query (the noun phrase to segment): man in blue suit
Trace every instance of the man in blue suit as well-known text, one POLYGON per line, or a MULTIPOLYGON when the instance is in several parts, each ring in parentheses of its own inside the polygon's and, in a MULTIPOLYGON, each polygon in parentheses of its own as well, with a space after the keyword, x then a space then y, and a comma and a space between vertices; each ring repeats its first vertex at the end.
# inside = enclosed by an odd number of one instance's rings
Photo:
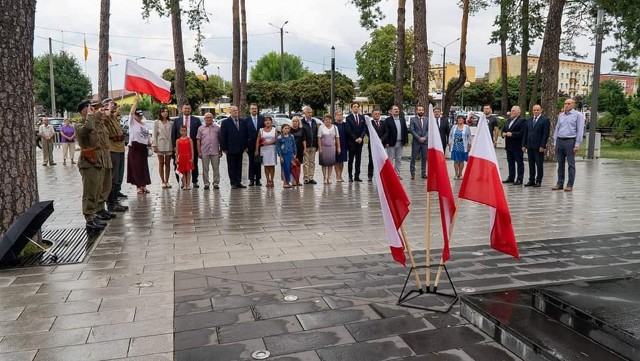
POLYGON ((248 172, 249 186, 261 186, 261 164, 256 162, 255 149, 256 142, 259 129, 264 128, 264 117, 258 114, 258 107, 256 103, 251 103, 249 107, 250 111, 250 115, 244 120, 247 124, 249 134, 248 147, 248 159, 249 157, 248 172))
POLYGON ((230 117, 226 119, 222 122, 220 133, 220 145, 223 152, 227 157, 228 173, 232 189, 245 188, 247 187, 241 183, 242 177, 242 166, 243 154, 247 149, 249 136, 248 123, 238 117, 238 109, 235 105, 230 108, 230 117))
MULTIPOLYGON (((182 106, 182 115, 174 120, 171 133, 172 143, 174 147, 174 155, 175 153, 176 140, 180 137, 180 130, 182 126, 186 126, 188 130, 188 135, 192 140, 194 144, 197 144, 197 137, 198 129, 202 124, 200 119, 191 115, 192 108, 188 103, 182 106)), ((192 173, 193 188, 199 188, 198 181, 199 172, 198 163, 198 154, 197 147, 194 147, 194 169, 192 173)))
POLYGON ((417 112, 417 116, 412 117, 410 121, 410 131, 413 137, 412 144, 410 166, 411 180, 415 179, 416 168, 415 165, 417 155, 420 154, 421 162, 421 175, 423 179, 427 179, 426 166, 428 139, 428 117, 425 116, 425 110, 423 105, 418 105, 416 108, 417 112))
POLYGON ((529 181, 523 186, 528 187, 540 187, 543 176, 543 169, 544 155, 546 150, 546 146, 550 133, 550 121, 547 116, 542 115, 542 110, 541 106, 536 104, 533 108, 533 118, 527 121, 524 128, 522 150, 527 152, 528 156, 529 170, 529 181))

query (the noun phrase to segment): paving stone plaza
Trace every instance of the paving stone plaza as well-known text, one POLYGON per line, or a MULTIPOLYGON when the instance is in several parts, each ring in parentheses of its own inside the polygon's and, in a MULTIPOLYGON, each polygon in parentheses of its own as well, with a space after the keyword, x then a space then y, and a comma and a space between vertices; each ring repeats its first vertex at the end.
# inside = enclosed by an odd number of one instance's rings
MULTIPOLYGON (((253 351, 269 350, 269 360, 515 360, 519 359, 461 316, 458 304, 448 314, 406 308, 395 305, 408 270, 393 262, 389 253, 374 182, 307 185, 283 190, 277 176, 275 188, 230 189, 223 158, 221 189, 181 191, 175 182, 172 189, 161 189, 155 157, 151 157, 152 193, 138 196, 133 186, 123 186, 130 210, 112 221, 81 264, 0 269, 0 360, 251 360, 253 351), (299 299, 289 303, 282 298, 293 294, 299 299)), ((555 163, 545 164, 545 176, 541 189, 505 185, 522 260, 515 260, 490 250, 488 243, 488 209, 463 200, 452 240, 452 258, 447 267, 459 294, 463 288, 474 292, 638 274, 640 267, 640 162, 603 159, 577 162, 577 175, 573 192, 550 191, 555 182, 555 163)), ((40 200, 54 200, 55 211, 44 225, 46 229, 82 228, 85 224, 80 211, 80 177, 76 167, 59 165, 37 168, 40 200)), ((403 184, 413 204, 405 225, 417 261, 424 263, 426 206, 425 180, 409 180, 408 162, 403 162, 403 184)), ((432 233, 435 261, 442 245, 438 209, 432 208, 432 233)), ((430 307, 442 307, 448 299, 429 295, 419 301, 430 307)), ((497 151, 503 175, 507 168, 503 150, 497 151)), ((461 181, 452 181, 455 194, 461 181)), ((452 177, 454 168, 447 162, 452 177)))

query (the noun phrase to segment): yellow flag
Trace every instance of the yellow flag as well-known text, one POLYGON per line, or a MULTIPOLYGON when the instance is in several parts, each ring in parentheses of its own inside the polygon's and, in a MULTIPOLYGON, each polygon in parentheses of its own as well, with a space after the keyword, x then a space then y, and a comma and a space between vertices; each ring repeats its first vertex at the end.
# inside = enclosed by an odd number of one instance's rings
POLYGON ((88 57, 88 49, 86 41, 86 37, 84 40, 84 60, 86 61, 88 57))

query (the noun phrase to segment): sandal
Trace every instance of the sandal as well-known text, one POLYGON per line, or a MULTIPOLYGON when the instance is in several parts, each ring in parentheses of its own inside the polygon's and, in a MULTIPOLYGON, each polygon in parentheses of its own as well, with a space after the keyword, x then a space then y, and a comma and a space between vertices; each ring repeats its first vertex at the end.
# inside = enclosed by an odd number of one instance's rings
POLYGON ((140 188, 137 189, 137 194, 145 194, 145 193, 144 189, 140 188))
POLYGON ((145 187, 146 188, 142 188, 143 192, 147 194, 151 192, 145 187))

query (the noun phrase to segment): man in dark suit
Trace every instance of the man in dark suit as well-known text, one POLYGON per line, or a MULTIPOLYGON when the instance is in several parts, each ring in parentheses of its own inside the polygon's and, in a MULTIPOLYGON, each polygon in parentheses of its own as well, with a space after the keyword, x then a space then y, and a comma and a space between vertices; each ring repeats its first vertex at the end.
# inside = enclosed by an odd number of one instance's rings
POLYGON ((264 117, 258 114, 258 107, 256 103, 251 103, 249 107, 250 109, 250 115, 244 120, 247 124, 249 134, 248 147, 248 156, 249 160, 248 169, 249 186, 261 186, 261 164, 256 162, 255 147, 259 129, 264 128, 264 117))
MULTIPOLYGON (((200 119, 191 115, 191 107, 188 103, 182 106, 182 115, 174 120, 171 133, 172 143, 174 147, 174 154, 175 150, 176 141, 180 136, 180 130, 182 126, 186 126, 188 130, 188 135, 192 140, 194 144, 197 144, 197 135, 198 129, 202 124, 200 119)), ((198 162, 198 154, 197 147, 194 147, 194 169, 192 172, 192 180, 194 188, 198 188, 198 177, 199 173, 198 162)))
MULTIPOLYGON (((377 109, 372 112, 372 127, 376 132, 383 145, 387 142, 388 134, 388 128, 384 120, 379 119, 381 115, 379 109, 377 109)), ((371 142, 369 142, 368 151, 369 156, 368 167, 368 180, 371 181, 373 177, 374 173, 374 169, 372 157, 371 152, 371 142)), ((368 133, 368 128, 367 131, 367 136, 369 136, 369 141, 371 138, 368 133)))
POLYGON ((403 147, 408 144, 408 130, 404 116, 400 114, 399 106, 393 105, 391 109, 391 112, 389 117, 385 119, 389 130, 389 133, 386 146, 389 159, 394 163, 394 168, 399 178, 402 179, 400 175, 401 159, 402 159, 403 147))
MULTIPOLYGON (((416 106, 417 116, 411 118, 410 123, 410 131, 413 137, 412 144, 410 166, 411 180, 415 179, 415 164, 418 153, 420 154, 421 160, 421 175, 423 179, 427 179, 426 164, 428 141, 428 117, 425 116, 425 110, 423 105, 416 106)), ((435 116, 435 109, 434 114, 435 116)))
POLYGON ((235 105, 230 108, 230 117, 223 121, 220 130, 220 147, 224 154, 227 155, 228 173, 232 189, 243 188, 247 187, 241 183, 242 177, 242 166, 243 154, 247 149, 249 136, 248 123, 238 117, 238 109, 235 105))
POLYGON ((525 126, 525 120, 520 115, 522 110, 517 106, 513 106, 510 113, 511 117, 506 123, 502 130, 502 137, 505 138, 505 146, 509 171, 507 179, 502 182, 505 183, 509 183, 513 182, 513 185, 522 185, 524 170, 522 143, 522 138, 525 126), (516 165, 517 167, 517 174, 516 171, 516 165))
POLYGON ((527 121, 524 128, 522 150, 527 152, 528 156, 529 170, 529 181, 523 186, 527 187, 531 186, 536 187, 540 187, 543 176, 543 170, 544 154, 546 150, 546 146, 550 133, 550 121, 547 116, 542 115, 542 109, 540 105, 536 104, 533 108, 533 118, 527 121))
POLYGON ((304 184, 309 184, 314 185, 318 183, 314 180, 316 155, 319 146, 318 139, 318 125, 313 117, 313 109, 306 105, 303 109, 302 127, 305 131, 305 136, 306 144, 305 153, 303 159, 303 164, 304 184))
POLYGON ((352 114, 349 114, 346 118, 346 126, 348 154, 348 166, 349 182, 355 181, 360 182, 362 181, 360 177, 361 157, 364 137, 366 133, 366 126, 365 117, 360 113, 359 103, 355 102, 351 104, 352 114), (355 171, 353 167, 354 158, 355 160, 355 171))
POLYGON ((451 129, 450 122, 441 115, 441 109, 436 107, 433 111, 436 119, 436 124, 438 127, 443 149, 446 153, 446 148, 448 143, 448 139, 451 129))

